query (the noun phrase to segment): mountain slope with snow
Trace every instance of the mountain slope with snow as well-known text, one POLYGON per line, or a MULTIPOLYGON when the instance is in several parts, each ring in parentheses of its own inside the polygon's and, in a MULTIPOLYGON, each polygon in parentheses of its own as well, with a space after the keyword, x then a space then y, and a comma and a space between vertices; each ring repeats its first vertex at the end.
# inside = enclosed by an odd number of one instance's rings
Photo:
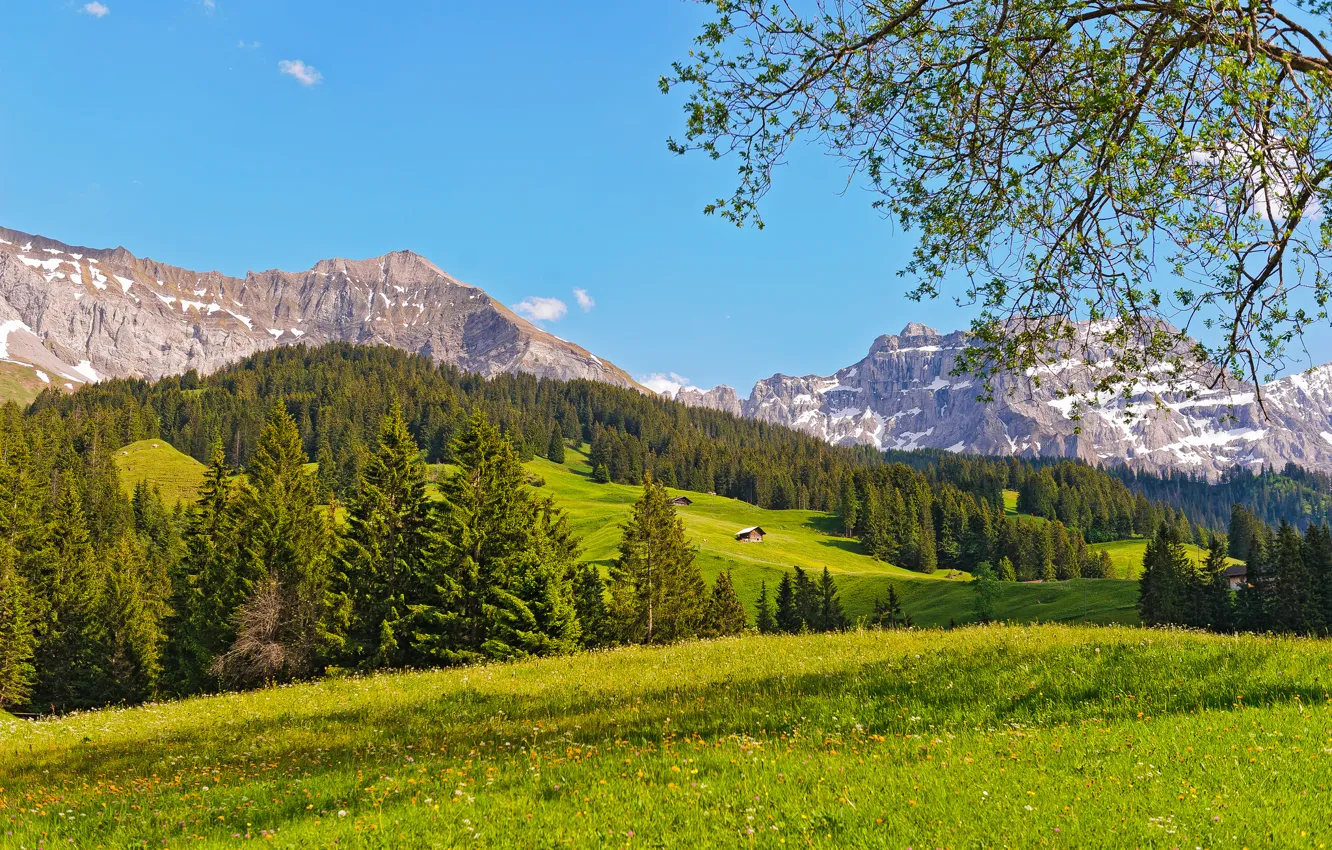
POLYGON ((235 278, 215 272, 200 273, 138 257, 122 248, 107 250, 78 247, 0 227, 0 363, 36 370, 71 388, 104 377, 157 378, 194 369, 205 374, 257 351, 278 345, 337 341, 394 346, 485 375, 519 371, 560 379, 583 378, 636 388, 629 374, 610 363, 527 322, 477 288, 456 280, 419 255, 400 251, 369 260, 324 260, 305 272, 266 271, 235 278))
MULTIPOLYGON (((1213 477, 1233 467, 1283 466, 1288 460, 1306 468, 1332 472, 1332 364, 1264 385, 1261 408, 1255 388, 1246 384, 1217 390, 1199 382, 1169 382, 1151 370, 1131 388, 1129 397, 1100 400, 1084 395, 1081 403, 1060 394, 1060 389, 1088 393, 1105 353, 1056 363, 1025 375, 996 377, 992 402, 979 401, 979 381, 951 374, 966 337, 963 332, 944 334, 913 322, 899 334, 878 337, 864 359, 829 376, 792 377, 778 374, 756 383, 748 399, 741 401, 742 416, 792 427, 839 444, 868 444, 884 449, 934 448, 974 454, 1077 458, 1095 464, 1123 464, 1149 470, 1179 469, 1213 477)), ((689 387, 674 396, 689 405, 735 393, 726 386, 706 392, 689 387)))

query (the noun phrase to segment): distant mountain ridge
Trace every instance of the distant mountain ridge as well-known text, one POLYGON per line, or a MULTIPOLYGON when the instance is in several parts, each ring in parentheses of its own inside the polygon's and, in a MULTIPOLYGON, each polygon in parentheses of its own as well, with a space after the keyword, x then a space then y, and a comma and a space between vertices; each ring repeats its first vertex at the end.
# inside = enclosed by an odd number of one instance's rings
POLYGON ((206 374, 255 352, 278 345, 337 341, 398 347, 483 375, 520 371, 560 379, 588 378, 628 388, 639 385, 619 367, 526 321, 476 287, 458 281, 421 256, 405 250, 366 260, 328 259, 303 272, 263 271, 237 278, 214 272, 197 272, 139 257, 122 248, 90 249, 0 227, 0 362, 32 370, 44 383, 63 383, 69 388, 104 377, 139 377, 153 379, 194 369, 206 374))
POLYGON ((899 334, 877 337, 865 358, 828 376, 794 377, 778 374, 756 383, 745 400, 726 385, 707 390, 687 386, 671 396, 685 404, 732 411, 749 418, 792 427, 838 444, 869 444, 885 450, 933 448, 974 454, 1077 458, 1094 464, 1121 464, 1154 471, 1180 469, 1213 478, 1232 467, 1282 467, 1288 461, 1309 469, 1332 472, 1332 364, 1270 382, 1262 388, 1264 415, 1253 386, 1241 384, 1217 391, 1195 381, 1171 388, 1149 373, 1132 388, 1131 400, 1111 399, 1085 405, 1078 422, 1073 399, 1056 395, 1058 387, 1088 391, 1107 349, 1092 358, 1073 358, 1039 369, 1046 379, 1038 388, 1028 375, 995 377, 993 403, 980 403, 978 380, 951 375, 967 337, 964 331, 943 334, 919 323, 909 323, 899 334))

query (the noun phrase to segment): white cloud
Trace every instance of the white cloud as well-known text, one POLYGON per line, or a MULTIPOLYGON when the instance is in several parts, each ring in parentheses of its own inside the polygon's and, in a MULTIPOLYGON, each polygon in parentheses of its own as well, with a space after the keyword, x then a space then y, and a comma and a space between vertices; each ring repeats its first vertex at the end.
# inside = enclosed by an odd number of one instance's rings
POLYGON ((307 87, 319 84, 323 79, 322 75, 315 67, 308 65, 301 60, 281 60, 278 65, 280 73, 291 76, 303 85, 307 87))
POLYGON ((252 41, 238 40, 237 46, 239 49, 252 50, 258 49, 262 44, 258 41, 252 41))
POLYGON ((667 393, 673 396, 682 388, 690 384, 689 379, 674 372, 667 373, 657 373, 637 378, 640 384, 657 393, 667 393))
POLYGON ((556 321, 564 317, 567 312, 567 305, 558 298, 534 297, 525 298, 512 308, 519 314, 532 321, 556 321))
POLYGON ((206 11, 211 12, 215 10, 216 6, 215 0, 202 0, 202 5, 206 11))
POLYGON ((99 18, 104 17, 110 13, 110 8, 100 2, 90 2, 83 6, 82 11, 87 14, 99 18))
POLYGON ((591 311, 595 306, 596 302, 587 292, 585 289, 575 288, 573 292, 577 302, 582 311, 587 312, 591 311))

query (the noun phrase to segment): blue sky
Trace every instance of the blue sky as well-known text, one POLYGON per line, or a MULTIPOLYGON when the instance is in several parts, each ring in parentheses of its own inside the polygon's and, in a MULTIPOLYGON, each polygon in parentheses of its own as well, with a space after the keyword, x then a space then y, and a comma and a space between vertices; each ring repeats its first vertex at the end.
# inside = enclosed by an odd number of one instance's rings
POLYGON ((641 376, 674 372, 703 387, 729 382, 745 394, 755 380, 777 372, 826 374, 861 358, 874 338, 916 319, 945 330, 963 327, 969 316, 946 301, 915 305, 897 274, 912 239, 872 211, 868 194, 847 186, 841 167, 814 149, 798 152, 765 207, 766 230, 740 230, 701 213, 704 204, 732 188, 734 163, 671 155, 664 140, 680 131, 682 98, 658 93, 657 78, 686 51, 704 10, 685 0, 583 0, 579 2, 302 2, 287 0, 7 0, 0 45, 0 77, 7 82, 0 151, 0 224, 91 247, 124 246, 137 254, 198 270, 303 269, 332 256, 360 258, 410 248, 510 305, 558 298, 568 311, 544 326, 641 376), (596 306, 580 310, 574 290, 583 290, 596 306))

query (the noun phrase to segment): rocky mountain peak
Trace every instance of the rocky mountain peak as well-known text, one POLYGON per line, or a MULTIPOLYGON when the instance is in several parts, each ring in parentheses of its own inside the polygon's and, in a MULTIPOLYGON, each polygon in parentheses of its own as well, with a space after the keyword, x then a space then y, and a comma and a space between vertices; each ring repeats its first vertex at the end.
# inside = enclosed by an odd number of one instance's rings
POLYGON ((206 373, 257 351, 277 345, 339 341, 394 346, 485 375, 519 371, 561 379, 584 378, 629 387, 639 386, 623 370, 513 314, 477 288, 456 280, 420 254, 401 250, 366 260, 324 259, 306 272, 249 272, 242 280, 216 272, 201 273, 138 257, 123 248, 107 250, 75 247, 46 238, 0 227, 0 349, 24 350, 26 359, 0 354, 0 367, 36 370, 50 381, 53 373, 67 379, 69 386, 107 376, 157 378, 194 369, 206 373))

